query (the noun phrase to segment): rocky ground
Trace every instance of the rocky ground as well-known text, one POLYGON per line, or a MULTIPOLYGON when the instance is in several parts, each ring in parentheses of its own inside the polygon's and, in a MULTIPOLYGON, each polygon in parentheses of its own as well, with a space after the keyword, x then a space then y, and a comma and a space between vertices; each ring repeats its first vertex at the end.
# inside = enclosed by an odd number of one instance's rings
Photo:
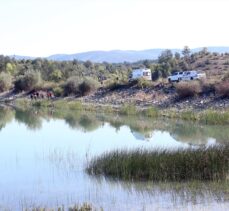
POLYGON ((88 96, 82 97, 81 100, 86 103, 101 104, 112 105, 116 105, 131 104, 143 107, 151 106, 155 106, 161 108, 165 108, 188 109, 202 110, 207 109, 222 109, 229 108, 229 99, 223 98, 216 96, 212 93, 207 95, 203 95, 199 96, 180 100, 177 95, 174 87, 169 85, 164 87, 160 87, 146 88, 140 89, 136 87, 132 87, 127 89, 123 88, 111 91, 109 90, 102 89, 88 96))
MULTIPOLYGON (((144 108, 144 107, 153 106, 164 109, 169 108, 174 108, 180 110, 192 109, 196 110, 215 109, 224 109, 229 108, 229 98, 221 98, 218 96, 216 96, 212 93, 195 97, 180 100, 176 93, 175 87, 169 84, 160 86, 160 83, 158 86, 147 88, 141 88, 133 86, 131 87, 121 87, 113 90, 105 89, 100 89, 93 93, 87 96, 81 97, 69 97, 64 99, 68 100, 80 100, 84 103, 96 105, 101 105, 120 106, 126 104, 130 104, 138 106, 144 108)), ((12 91, 7 92, 0 94, 0 102, 13 101, 18 98, 30 98, 28 93, 24 92, 16 94, 12 91)))

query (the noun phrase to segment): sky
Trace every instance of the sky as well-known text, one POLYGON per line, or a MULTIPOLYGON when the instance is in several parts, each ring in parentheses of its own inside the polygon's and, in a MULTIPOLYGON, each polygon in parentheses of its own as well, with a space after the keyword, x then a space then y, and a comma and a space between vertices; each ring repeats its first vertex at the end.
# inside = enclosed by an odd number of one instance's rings
POLYGON ((53 54, 64 53, 69 54, 88 51, 101 50, 140 50, 158 48, 182 48, 187 44, 190 48, 210 46, 229 46, 229 11, 229 0, 0 0, 0 54, 9 55, 40 56, 48 56, 53 54))

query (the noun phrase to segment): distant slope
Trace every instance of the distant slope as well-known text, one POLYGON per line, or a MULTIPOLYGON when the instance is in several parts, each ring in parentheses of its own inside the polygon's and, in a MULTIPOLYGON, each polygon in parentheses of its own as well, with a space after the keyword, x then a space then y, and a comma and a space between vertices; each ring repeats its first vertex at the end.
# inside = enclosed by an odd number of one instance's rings
MULTIPOLYGON (((166 49, 149 49, 147 50, 136 51, 132 50, 123 50, 101 51, 93 51, 81 53, 71 54, 55 54, 45 58, 49 60, 62 61, 71 61, 75 59, 81 61, 85 61, 89 60, 93 62, 103 63, 102 62, 114 63, 131 62, 135 62, 141 60, 145 60, 147 59, 152 60, 157 59, 161 52, 165 50, 166 49)), ((229 47, 208 47, 208 51, 220 53, 229 52, 229 47)), ((34 59, 33 57, 14 55, 15 56, 10 56, 18 60, 23 59, 34 59)), ((170 49, 173 53, 177 52, 181 53, 183 49, 170 49)), ((197 52, 201 50, 203 48, 196 48, 191 50, 193 51, 191 52, 197 52)))
POLYGON ((10 57, 15 59, 18 60, 24 60, 22 59, 26 60, 31 59, 35 59, 35 57, 25 56, 15 55, 11 55, 10 57))
MULTIPOLYGON (((95 62, 100 62, 98 63, 105 62, 113 63, 130 62, 134 62, 147 59, 152 60, 157 59, 161 52, 165 50, 166 49, 149 49, 151 50, 134 51, 130 50, 126 51, 119 50, 105 51, 94 51, 82 53, 73 54, 69 55, 65 54, 61 54, 53 55, 48 57, 49 60, 56 60, 61 61, 72 60, 77 59, 75 60, 85 61, 89 60, 95 62)), ((179 49, 172 49, 173 52, 180 51, 179 49)))

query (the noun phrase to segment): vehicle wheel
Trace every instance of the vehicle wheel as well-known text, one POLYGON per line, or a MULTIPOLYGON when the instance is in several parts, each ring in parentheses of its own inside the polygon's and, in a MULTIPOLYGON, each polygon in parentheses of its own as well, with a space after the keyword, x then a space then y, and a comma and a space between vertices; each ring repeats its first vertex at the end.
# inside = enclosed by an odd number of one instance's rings
POLYGON ((189 78, 192 80, 193 80, 193 77, 189 78))

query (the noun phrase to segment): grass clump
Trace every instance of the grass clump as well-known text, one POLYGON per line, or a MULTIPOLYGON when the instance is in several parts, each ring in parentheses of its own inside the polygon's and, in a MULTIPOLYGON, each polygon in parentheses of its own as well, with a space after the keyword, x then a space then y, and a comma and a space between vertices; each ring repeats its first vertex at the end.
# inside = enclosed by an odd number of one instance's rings
POLYGON ((125 115, 133 115, 137 114, 137 110, 135 105, 133 105, 129 104, 131 105, 125 104, 119 109, 119 113, 125 115))
POLYGON ((229 111, 226 111, 222 112, 210 110, 207 110, 199 114, 199 118, 201 122, 203 122, 207 124, 229 124, 229 111))
POLYGON ((31 101, 29 99, 23 98, 21 99, 16 99, 14 102, 15 107, 23 109, 27 109, 31 107, 31 101))
MULTIPOLYGON (((26 208, 22 210, 29 211, 57 211, 55 210, 60 211, 92 211, 97 209, 93 208, 91 204, 87 203, 83 203, 82 205, 75 205, 68 207, 70 208, 64 208, 66 207, 62 206, 55 208, 38 207, 32 208, 26 208)), ((101 210, 103 210, 102 207, 101 210)))
POLYGON ((68 108, 71 110, 82 110, 83 108, 83 106, 81 102, 79 101, 73 101, 68 103, 68 108))
POLYGON ((145 109, 143 112, 144 115, 148 117, 158 117, 159 113, 159 110, 157 108, 153 107, 148 107, 150 108, 145 109))
POLYGON ((86 170, 89 174, 110 176, 110 177, 127 180, 141 180, 164 181, 178 181, 199 180, 203 181, 208 180, 224 180, 228 177, 229 171, 229 145, 223 146, 202 147, 195 149, 186 149, 175 151, 168 151, 164 150, 154 151, 145 150, 123 151, 115 151, 103 154, 102 156, 92 159, 86 170))

